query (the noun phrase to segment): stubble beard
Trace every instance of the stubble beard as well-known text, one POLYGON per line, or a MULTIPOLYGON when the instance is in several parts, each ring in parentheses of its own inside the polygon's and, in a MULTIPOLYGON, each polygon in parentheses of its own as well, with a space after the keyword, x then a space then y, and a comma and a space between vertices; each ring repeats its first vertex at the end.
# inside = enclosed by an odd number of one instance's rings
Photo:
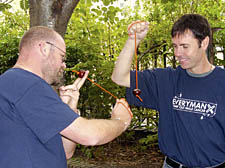
POLYGON ((64 85, 65 79, 64 73, 65 75, 65 73, 63 69, 60 69, 56 75, 55 76, 51 83, 51 86, 55 86, 53 87, 58 88, 64 85))

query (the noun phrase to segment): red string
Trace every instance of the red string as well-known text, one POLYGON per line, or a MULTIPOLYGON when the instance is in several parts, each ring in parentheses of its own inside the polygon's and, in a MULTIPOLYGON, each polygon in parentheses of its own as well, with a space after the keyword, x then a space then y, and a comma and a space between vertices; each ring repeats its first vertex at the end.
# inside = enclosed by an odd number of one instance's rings
POLYGON ((137 60, 137 49, 136 45, 137 47, 136 42, 136 31, 135 33, 135 53, 136 67, 136 89, 138 89, 138 74, 137 70, 138 72, 137 65, 138 67, 137 60))
MULTIPOLYGON (((136 34, 136 30, 134 34, 135 38, 135 53, 136 67, 136 89, 138 89, 138 67, 137 69, 138 65, 138 63, 137 59, 138 61, 137 56, 137 44, 136 43, 137 39, 136 34)), ((128 27, 128 32, 130 28, 135 24, 143 22, 144 21, 137 21, 133 23, 128 27)), ((139 95, 135 95, 139 100, 143 102, 143 101, 139 95)), ((130 33, 129 35, 131 35, 130 33)))
MULTIPOLYGON (((118 97, 114 95, 110 92, 105 89, 101 86, 89 78, 87 76, 87 79, 98 87, 104 91, 109 94, 116 99, 118 99, 118 97)), ((129 113, 132 119, 133 115, 129 107, 125 106, 123 103, 119 102, 120 103, 126 108, 129 113)), ((72 70, 72 72, 74 72, 78 74, 79 74, 79 72, 75 70, 72 70)))

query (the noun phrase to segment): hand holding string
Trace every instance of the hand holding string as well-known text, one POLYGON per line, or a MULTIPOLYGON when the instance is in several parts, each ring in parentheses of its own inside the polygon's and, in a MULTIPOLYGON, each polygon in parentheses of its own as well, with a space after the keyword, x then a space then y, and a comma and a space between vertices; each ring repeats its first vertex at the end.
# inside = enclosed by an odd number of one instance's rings
POLYGON ((63 102, 69 105, 73 110, 77 111, 77 106, 79 98, 79 90, 83 85, 87 77, 89 72, 87 71, 85 71, 85 73, 83 77, 81 78, 77 78, 74 82, 73 84, 65 86, 60 87, 59 92, 61 98, 63 102))
POLYGON ((140 98, 141 91, 138 87, 138 71, 137 66, 138 68, 137 57, 137 42, 139 43, 147 34, 149 27, 149 23, 144 21, 136 21, 132 23, 128 26, 128 31, 129 37, 130 39, 134 39, 135 43, 135 52, 136 68, 136 87, 133 91, 133 94, 141 101, 143 101, 141 97, 140 98))
POLYGON ((149 29, 149 23, 145 21, 143 21, 137 20, 139 21, 132 22, 128 27, 128 34, 130 39, 135 39, 135 33, 136 35, 136 40, 139 41, 140 41, 145 38, 149 29))
POLYGON ((120 98, 122 99, 117 99, 116 103, 112 111, 111 118, 111 119, 115 119, 120 120, 124 123, 124 130, 130 125, 131 121, 133 115, 127 102, 124 98, 120 98))

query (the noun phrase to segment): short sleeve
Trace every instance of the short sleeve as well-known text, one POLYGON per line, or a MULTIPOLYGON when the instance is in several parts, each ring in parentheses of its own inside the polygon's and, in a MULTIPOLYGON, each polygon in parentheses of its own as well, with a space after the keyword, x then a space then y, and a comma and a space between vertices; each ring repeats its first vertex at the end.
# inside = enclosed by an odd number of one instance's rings
POLYGON ((62 102, 60 98, 56 93, 47 83, 43 82, 38 82, 27 90, 20 100, 15 104, 16 111, 18 111, 21 117, 24 121, 28 128, 30 128, 39 139, 44 143, 45 143, 51 138, 62 131, 65 128, 72 123, 75 119, 80 116, 74 112, 68 105, 62 102))

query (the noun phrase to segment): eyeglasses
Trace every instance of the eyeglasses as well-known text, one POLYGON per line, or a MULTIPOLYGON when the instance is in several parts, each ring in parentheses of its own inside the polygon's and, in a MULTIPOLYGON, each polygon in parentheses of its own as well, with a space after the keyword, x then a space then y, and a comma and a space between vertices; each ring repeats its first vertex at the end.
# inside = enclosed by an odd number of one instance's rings
POLYGON ((46 43, 53 46, 62 52, 66 55, 66 52, 61 49, 52 43, 47 41, 46 42, 46 43))
POLYGON ((63 55, 62 56, 62 62, 65 62, 66 56, 66 52, 61 49, 52 43, 47 41, 46 42, 46 43, 56 48, 65 54, 63 55))

